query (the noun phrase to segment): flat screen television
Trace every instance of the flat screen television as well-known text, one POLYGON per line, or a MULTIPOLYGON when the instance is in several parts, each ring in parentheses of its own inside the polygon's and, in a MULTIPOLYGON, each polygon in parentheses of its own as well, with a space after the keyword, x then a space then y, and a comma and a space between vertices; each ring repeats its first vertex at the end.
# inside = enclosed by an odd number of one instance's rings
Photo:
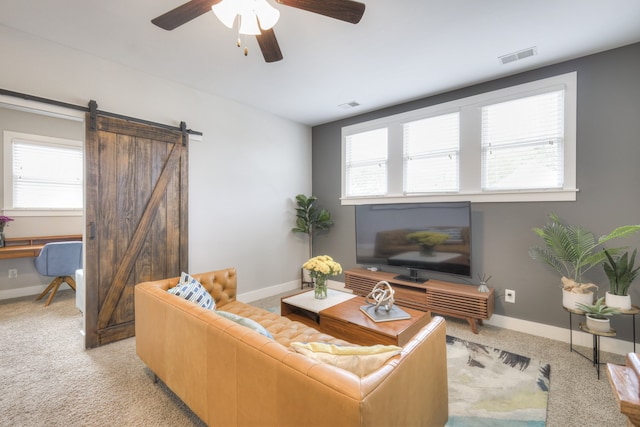
POLYGON ((356 260, 358 264, 384 269, 384 266, 407 268, 410 274, 397 276, 401 279, 415 281, 424 281, 429 279, 418 278, 420 270, 471 277, 471 202, 447 202, 445 203, 419 203, 356 205, 355 209, 356 233, 356 260))

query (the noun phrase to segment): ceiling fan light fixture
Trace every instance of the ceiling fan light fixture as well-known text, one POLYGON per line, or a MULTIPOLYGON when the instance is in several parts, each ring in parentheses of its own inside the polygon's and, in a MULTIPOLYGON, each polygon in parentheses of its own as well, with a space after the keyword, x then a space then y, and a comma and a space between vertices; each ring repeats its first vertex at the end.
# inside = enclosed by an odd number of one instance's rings
POLYGON ((213 12, 223 24, 229 28, 232 28, 236 16, 240 16, 240 23, 239 34, 257 35, 261 34, 260 29, 270 29, 276 24, 280 16, 280 12, 265 0, 224 0, 212 6, 213 12))
MULTIPOLYGON (((246 32, 255 34, 256 40, 266 63, 270 63, 282 60, 283 56, 274 32, 273 28, 279 19, 280 13, 278 9, 272 6, 273 0, 187 0, 185 3, 151 20, 153 24, 165 30, 170 31, 175 29, 206 13, 211 10, 222 23, 229 28, 233 28, 237 16, 240 16, 239 33, 246 32)), ((279 4, 353 24, 359 23, 366 9, 366 4, 356 0, 275 0, 279 4)), ((237 45, 241 46, 244 37, 239 37, 237 45)))
POLYGON ((254 0, 254 5, 256 14, 261 28, 267 30, 272 28, 278 22, 280 15, 279 10, 270 5, 266 0, 254 0))
POLYGON ((244 14, 240 15, 240 22, 239 33, 247 35, 256 35, 261 34, 260 29, 258 23, 258 18, 254 12, 244 13, 244 14))
POLYGON ((218 3, 212 6, 212 10, 216 16, 223 24, 229 28, 232 28, 236 17, 238 13, 237 2, 233 0, 226 0, 218 3))

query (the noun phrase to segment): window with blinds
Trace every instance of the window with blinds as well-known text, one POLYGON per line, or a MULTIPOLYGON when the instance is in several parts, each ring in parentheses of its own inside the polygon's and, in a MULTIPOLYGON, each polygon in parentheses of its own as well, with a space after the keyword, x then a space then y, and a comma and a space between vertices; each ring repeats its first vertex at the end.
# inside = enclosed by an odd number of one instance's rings
POLYGON ((373 196, 387 194, 387 166, 388 152, 387 148, 388 138, 387 129, 383 128, 350 135, 346 138, 346 193, 348 197, 373 196))
POLYGON ((482 109, 482 190, 487 191, 537 189, 562 189, 564 182, 564 89, 548 93, 485 106, 482 109))
POLYGON ((453 113, 410 122, 403 125, 404 167, 404 190, 405 194, 444 192, 457 192, 459 188, 459 113, 453 113))
POLYGON ((576 146, 577 72, 564 74, 500 89, 343 127, 342 132, 342 177, 341 200, 343 204, 468 201, 487 202, 576 201, 576 146))
POLYGON ((82 147, 76 144, 70 145, 51 143, 21 138, 11 138, 12 189, 12 209, 83 209, 83 158, 82 147))

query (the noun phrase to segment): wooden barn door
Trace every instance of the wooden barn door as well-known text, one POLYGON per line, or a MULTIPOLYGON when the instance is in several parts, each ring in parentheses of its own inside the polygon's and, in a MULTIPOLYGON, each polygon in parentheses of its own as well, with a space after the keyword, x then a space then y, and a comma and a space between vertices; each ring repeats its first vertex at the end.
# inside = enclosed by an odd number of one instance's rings
POLYGON ((186 135, 181 132, 97 115, 93 123, 87 118, 86 159, 86 191, 85 278, 86 282, 85 347, 92 348, 135 335, 134 288, 136 283, 181 275, 181 271, 187 271, 188 254, 187 225, 188 167, 186 135))

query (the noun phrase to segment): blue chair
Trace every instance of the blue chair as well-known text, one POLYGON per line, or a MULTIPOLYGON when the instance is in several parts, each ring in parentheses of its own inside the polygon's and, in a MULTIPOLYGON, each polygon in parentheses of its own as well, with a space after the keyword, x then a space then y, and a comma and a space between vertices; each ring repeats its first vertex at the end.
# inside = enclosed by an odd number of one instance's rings
POLYGON ((65 282, 75 291, 76 285, 74 278, 75 271, 82 268, 82 242, 55 242, 45 244, 39 255, 34 260, 35 267, 39 274, 45 276, 54 277, 53 281, 47 287, 35 300, 39 300, 43 297, 50 291, 52 291, 44 307, 49 305, 61 284, 65 282))

